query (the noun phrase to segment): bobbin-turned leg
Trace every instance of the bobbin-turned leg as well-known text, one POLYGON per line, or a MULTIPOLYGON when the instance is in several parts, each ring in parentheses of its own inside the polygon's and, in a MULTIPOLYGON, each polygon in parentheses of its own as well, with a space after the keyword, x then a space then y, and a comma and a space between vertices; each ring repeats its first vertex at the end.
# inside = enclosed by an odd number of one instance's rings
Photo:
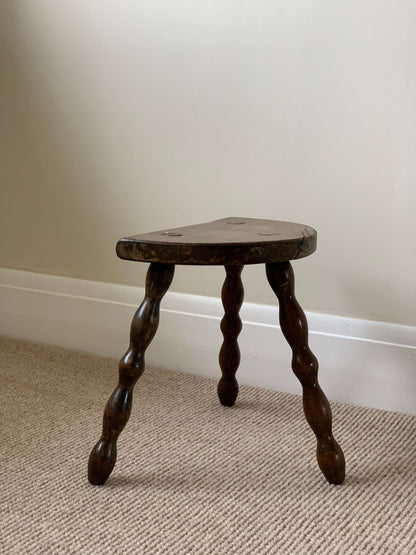
POLYGON ((168 289, 172 281, 174 273, 174 264, 151 263, 147 273, 145 298, 135 314, 131 324, 129 349, 119 363, 119 382, 107 403, 104 411, 102 435, 90 454, 88 469, 88 478, 91 484, 98 485, 104 484, 111 473, 116 462, 117 452, 116 444, 118 437, 129 419, 132 403, 133 387, 145 368, 144 353, 156 333, 159 321, 159 315, 160 301, 168 289))
POLYGON ((235 376, 240 360, 240 353, 237 338, 242 328, 242 323, 238 313, 243 301, 244 291, 241 276, 243 265, 225 265, 226 277, 222 289, 222 301, 225 312, 221 322, 221 330, 224 338, 219 357, 219 362, 222 374, 217 388, 219 399, 222 405, 227 406, 232 406, 237 398, 238 392, 238 383, 235 376))
POLYGON ((345 462, 342 450, 332 435, 332 418, 330 405, 319 385, 317 377, 318 369, 318 362, 308 346, 308 327, 305 315, 295 297, 294 290, 294 274, 290 262, 266 264, 266 272, 268 280, 279 301, 280 309, 280 326, 285 337, 293 350, 292 369, 303 386, 303 404, 305 416, 317 439, 317 456, 319 467, 329 483, 338 484, 344 482, 345 472, 345 462))

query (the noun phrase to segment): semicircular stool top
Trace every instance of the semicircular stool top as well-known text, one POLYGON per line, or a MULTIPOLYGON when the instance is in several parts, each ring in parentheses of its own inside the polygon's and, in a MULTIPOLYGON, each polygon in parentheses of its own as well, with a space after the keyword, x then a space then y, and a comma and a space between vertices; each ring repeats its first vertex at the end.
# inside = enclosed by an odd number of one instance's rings
POLYGON ((280 327, 292 350, 292 369, 302 385, 304 414, 317 439, 316 453, 319 466, 327 481, 336 485, 343 482, 345 474, 345 462, 342 450, 332 435, 332 419, 330 405, 318 383, 318 362, 308 345, 308 327, 305 315, 294 294, 294 273, 289 261, 307 256, 315 251, 317 233, 312 227, 290 222, 231 217, 206 223, 123 238, 116 244, 119 258, 150 263, 146 279, 145 298, 133 317, 130 332, 130 346, 119 364, 119 382, 109 399, 104 410, 102 435, 90 454, 88 469, 88 480, 96 486, 105 483, 116 463, 118 438, 130 416, 134 385, 145 369, 145 352, 158 329, 160 304, 173 279, 175 265, 225 265, 226 276, 221 295, 224 311, 220 326, 224 339, 220 350, 219 361, 222 375, 217 388, 219 400, 224 406, 233 406, 238 394, 236 374, 241 358, 237 339, 242 327, 239 311, 243 301, 244 292, 241 276, 244 264, 265 264, 268 282, 278 298, 280 309, 279 315, 280 327))
POLYGON ((259 219, 230 217, 207 223, 154 232, 123 238, 117 244, 117 255, 122 259, 138 261, 193 265, 253 264, 277 262, 297 259, 307 256, 315 251, 317 234, 313 228, 297 223, 259 219))

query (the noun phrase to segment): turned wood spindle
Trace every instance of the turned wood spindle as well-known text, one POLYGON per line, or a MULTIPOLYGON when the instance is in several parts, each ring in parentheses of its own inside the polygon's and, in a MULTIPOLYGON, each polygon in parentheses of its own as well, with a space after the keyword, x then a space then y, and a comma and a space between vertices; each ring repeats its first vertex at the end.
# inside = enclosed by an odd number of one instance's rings
POLYGON ((238 383, 235 376, 240 360, 240 352, 237 339, 242 328, 242 324, 239 313, 243 300, 244 294, 244 290, 241 278, 241 273, 243 269, 243 265, 225 265, 226 277, 222 288, 222 292, 221 296, 224 309, 224 316, 221 322, 221 330, 224 338, 219 357, 219 362, 222 374, 217 388, 219 399, 222 405, 227 406, 232 406, 237 398, 238 392, 238 383))
POLYGON ((172 281, 174 273, 174 264, 166 264, 152 263, 147 271, 145 298, 135 314, 132 321, 130 333, 130 344, 129 348, 119 364, 119 382, 107 403, 104 411, 102 435, 90 454, 88 469, 88 478, 91 484, 98 485, 104 484, 114 467, 117 456, 117 439, 127 422, 131 412, 134 385, 142 374, 145 368, 145 352, 158 329, 160 304, 162 298, 168 289, 172 281))
POLYGON ((290 262, 266 263, 266 270, 267 278, 274 292, 278 298, 280 307, 279 316, 281 329, 292 350, 292 369, 303 386, 303 404, 305 416, 317 439, 317 458, 320 469, 329 483, 338 484, 344 482, 345 472, 345 462, 342 450, 332 435, 332 418, 330 405, 318 382, 318 361, 308 346, 308 327, 306 317, 295 296, 294 289, 294 274, 290 262))

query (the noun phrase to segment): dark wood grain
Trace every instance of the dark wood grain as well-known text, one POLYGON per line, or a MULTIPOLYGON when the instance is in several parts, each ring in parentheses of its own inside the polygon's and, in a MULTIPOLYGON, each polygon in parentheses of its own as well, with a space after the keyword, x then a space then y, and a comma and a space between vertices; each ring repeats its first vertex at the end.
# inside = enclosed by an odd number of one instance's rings
POLYGON ((145 369, 145 352, 158 329, 160 302, 172 282, 174 271, 174 265, 152 263, 147 271, 145 298, 132 319, 129 348, 119 364, 119 381, 117 386, 107 403, 104 411, 102 435, 90 454, 88 469, 88 478, 91 484, 98 485, 103 484, 111 473, 116 462, 117 454, 117 439, 128 421, 131 411, 133 395, 133 387, 145 369))
POLYGON ((221 322, 221 329, 223 336, 223 342, 219 356, 219 362, 222 374, 217 390, 221 404, 225 406, 232 406, 237 398, 238 392, 238 383, 235 376, 240 360, 240 352, 238 344, 238 336, 242 328, 242 324, 239 313, 243 300, 244 294, 244 289, 241 279, 242 265, 225 266, 226 274, 226 278, 223 285, 221 297, 224 309, 224 316, 221 322))
POLYGON ((292 369, 303 386, 303 404, 305 416, 317 439, 317 458, 320 469, 330 483, 339 484, 344 481, 345 473, 345 462, 342 450, 332 435, 332 418, 330 405, 318 382, 318 362, 308 345, 308 327, 305 315, 295 297, 294 288, 294 275, 290 262, 266 264, 266 271, 268 280, 279 301, 280 309, 280 326, 285 337, 292 349, 292 369))
POLYGON ((260 219, 231 217, 207 223, 138 235, 121 239, 117 245, 117 255, 123 259, 139 261, 199 265, 238 265, 285 261, 304 257, 315 251, 317 234, 313 228, 302 224, 260 219))

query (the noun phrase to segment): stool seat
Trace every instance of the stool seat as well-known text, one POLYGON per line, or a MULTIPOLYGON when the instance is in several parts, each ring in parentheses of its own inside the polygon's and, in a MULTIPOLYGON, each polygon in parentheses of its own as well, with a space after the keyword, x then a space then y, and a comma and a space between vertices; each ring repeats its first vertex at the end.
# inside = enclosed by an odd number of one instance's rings
POLYGON ((315 251, 317 234, 312 227, 297 223, 262 219, 230 217, 210 222, 178 228, 158 231, 124 238, 118 241, 116 250, 119 257, 127 260, 188 265, 218 265, 272 263, 297 259, 307 256, 315 251))

